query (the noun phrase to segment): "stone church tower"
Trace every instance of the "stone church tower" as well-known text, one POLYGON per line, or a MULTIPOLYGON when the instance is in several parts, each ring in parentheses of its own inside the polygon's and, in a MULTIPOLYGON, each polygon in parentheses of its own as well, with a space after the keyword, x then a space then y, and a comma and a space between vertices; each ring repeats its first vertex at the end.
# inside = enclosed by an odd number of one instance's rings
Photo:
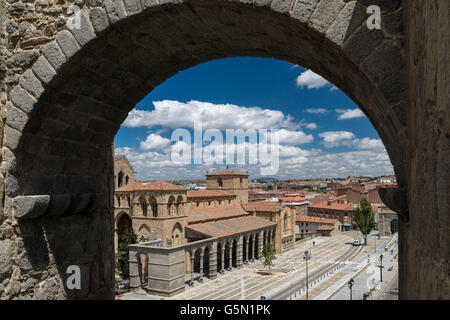
POLYGON ((207 184, 207 190, 221 190, 226 191, 232 194, 236 195, 236 203, 241 204, 248 203, 248 173, 242 173, 227 169, 225 170, 206 174, 207 184))

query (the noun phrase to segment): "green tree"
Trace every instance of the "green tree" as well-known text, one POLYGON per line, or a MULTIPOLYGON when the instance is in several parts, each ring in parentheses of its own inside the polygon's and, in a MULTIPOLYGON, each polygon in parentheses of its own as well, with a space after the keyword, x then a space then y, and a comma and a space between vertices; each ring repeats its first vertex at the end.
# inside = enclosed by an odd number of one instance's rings
POLYGON ((118 252, 116 255, 116 268, 118 272, 121 279, 129 279, 129 250, 128 245, 137 243, 137 237, 134 232, 132 228, 126 228, 122 234, 119 239, 118 248, 118 252))
POLYGON ((359 207, 358 207, 353 210, 356 223, 358 227, 364 236, 364 245, 367 245, 367 236, 374 228, 375 223, 374 214, 370 202, 365 198, 361 198, 359 207))
POLYGON ((276 256, 272 246, 270 242, 269 242, 264 246, 262 254, 264 258, 263 265, 269 267, 269 273, 271 273, 270 267, 275 264, 273 264, 273 260, 277 259, 276 258, 276 256))

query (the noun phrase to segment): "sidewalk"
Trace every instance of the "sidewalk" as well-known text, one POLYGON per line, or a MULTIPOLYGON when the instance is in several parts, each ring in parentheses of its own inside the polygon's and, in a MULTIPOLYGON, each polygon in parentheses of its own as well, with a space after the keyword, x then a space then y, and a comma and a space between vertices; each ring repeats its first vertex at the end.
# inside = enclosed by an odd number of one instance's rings
MULTIPOLYGON (((393 244, 396 242, 390 241, 393 251, 392 255, 390 249, 387 251, 384 250, 384 243, 377 248, 377 253, 371 252, 369 262, 367 257, 362 258, 354 265, 353 272, 351 272, 332 286, 323 292, 315 299, 346 300, 350 300, 350 290, 347 284, 349 280, 353 278, 354 282, 352 289, 352 300, 364 300, 364 294, 371 293, 367 298, 373 300, 382 298, 383 293, 387 292, 397 277, 398 271, 398 262, 396 258, 397 252, 397 247, 393 244), (380 282, 379 254, 383 253, 383 282, 380 282)), ((346 269, 341 272, 348 271, 346 269)))

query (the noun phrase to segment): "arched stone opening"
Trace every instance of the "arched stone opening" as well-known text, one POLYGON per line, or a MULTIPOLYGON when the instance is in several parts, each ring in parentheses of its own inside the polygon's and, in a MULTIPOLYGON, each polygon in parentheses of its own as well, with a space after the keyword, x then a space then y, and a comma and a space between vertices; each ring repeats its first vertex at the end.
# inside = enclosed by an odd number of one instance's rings
POLYGON ((203 274, 204 276, 209 278, 210 260, 210 249, 211 248, 207 247, 204 249, 203 262, 203 274))
POLYGON ((369 30, 364 27, 366 7, 363 2, 336 1, 332 8, 324 9, 330 1, 318 0, 311 8, 303 1, 256 1, 254 5, 246 1, 178 1, 150 7, 138 5, 133 8, 119 0, 101 6, 82 16, 81 30, 63 30, 42 50, 43 54, 10 92, 4 143, 5 153, 10 160, 6 169, 5 206, 6 217, 20 219, 19 229, 27 230, 25 249, 31 257, 38 241, 48 253, 32 265, 37 268, 54 264, 61 275, 65 274, 65 265, 86 261, 86 267, 107 266, 98 271, 97 278, 111 280, 90 286, 84 297, 113 297, 113 230, 112 197, 114 182, 111 149, 113 137, 131 109, 151 90, 178 71, 212 59, 236 56, 256 56, 283 59, 310 69, 331 81, 356 102, 369 118, 383 141, 393 164, 400 188, 407 186, 405 166, 407 139, 405 125, 404 57, 398 35, 382 30, 369 30), (20 200, 33 205, 19 207, 20 200), (88 242, 88 248, 80 249, 88 242))
POLYGON ((145 197, 141 196, 139 199, 139 202, 141 214, 142 216, 147 217, 148 215, 148 205, 146 201, 145 197))
POLYGON ((151 231, 149 227, 146 224, 142 224, 139 228, 138 237, 138 241, 141 242, 145 242, 149 241, 151 233, 151 231))
POLYGON ((232 266, 232 260, 230 260, 230 255, 231 245, 229 241, 227 241, 225 245, 225 256, 224 254, 225 262, 225 268, 230 269, 232 266))
POLYGON ((183 242, 183 229, 180 223, 177 222, 174 226, 172 230, 172 246, 174 246, 181 245, 183 242))
POLYGON ((178 196, 177 198, 176 207, 176 214, 177 216, 182 214, 183 206, 183 200, 182 196, 178 196))
POLYGON ((231 263, 233 267, 237 267, 237 241, 235 240, 233 240, 232 255, 232 259, 231 263))
POLYGON ((158 217, 158 206, 155 198, 152 196, 149 201, 152 212, 152 216, 154 217, 158 217))
POLYGON ((119 241, 126 231, 131 229, 132 227, 132 221, 130 217, 125 213, 123 213, 119 215, 116 221, 117 230, 119 241))
POLYGON ((167 213, 169 216, 173 216, 175 213, 175 198, 172 196, 170 196, 168 201, 167 208, 167 213))
POLYGON ((222 264, 222 256, 224 248, 223 247, 222 243, 218 243, 217 248, 217 271, 219 272, 223 271, 222 264))

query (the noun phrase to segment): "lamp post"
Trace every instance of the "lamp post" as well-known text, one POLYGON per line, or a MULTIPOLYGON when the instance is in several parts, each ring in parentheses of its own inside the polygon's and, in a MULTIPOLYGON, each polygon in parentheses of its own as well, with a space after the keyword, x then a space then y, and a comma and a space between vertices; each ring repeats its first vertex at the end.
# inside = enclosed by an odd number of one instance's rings
POLYGON ((382 276, 382 272, 383 266, 382 264, 383 256, 381 253, 379 260, 380 258, 380 267, 379 265, 380 271, 380 282, 383 282, 382 276))
POLYGON ((306 300, 308 300, 308 290, 309 286, 308 279, 308 260, 312 258, 311 257, 308 253, 308 250, 307 250, 303 253, 306 255, 302 258, 306 261, 306 300))
POLYGON ((350 290, 350 300, 352 300, 352 288, 354 284, 354 282, 353 278, 348 282, 348 286, 350 290))

